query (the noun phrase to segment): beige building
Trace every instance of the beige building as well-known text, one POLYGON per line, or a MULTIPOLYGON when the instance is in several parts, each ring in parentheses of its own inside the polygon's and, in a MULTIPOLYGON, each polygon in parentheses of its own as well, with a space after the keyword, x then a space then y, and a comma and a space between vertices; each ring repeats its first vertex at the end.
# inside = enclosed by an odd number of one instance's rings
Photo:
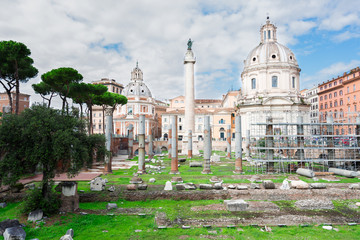
MULTIPOLYGON (((93 118, 93 133, 96 134, 100 134, 105 133, 105 127, 104 122, 105 118, 103 110, 104 109, 100 106, 93 106, 92 110, 93 118)), ((93 81, 92 84, 99 84, 104 85, 108 87, 108 92, 116 93, 118 94, 122 94, 124 88, 122 84, 118 83, 113 79, 103 78, 99 81, 93 81)))
MULTIPOLYGON (((205 116, 210 116, 210 121, 212 129, 212 137, 214 140, 225 141, 227 125, 230 125, 233 134, 235 130, 235 125, 234 118, 235 120, 236 101, 241 91, 231 91, 224 95, 222 99, 195 99, 195 131, 193 134, 193 139, 202 140, 204 136, 203 132, 204 130, 204 120, 205 116)), ((170 126, 170 115, 178 115, 178 132, 179 140, 183 139, 186 133, 184 127, 185 107, 184 96, 179 96, 170 100, 169 107, 166 112, 162 114, 162 138, 167 140, 170 126)))

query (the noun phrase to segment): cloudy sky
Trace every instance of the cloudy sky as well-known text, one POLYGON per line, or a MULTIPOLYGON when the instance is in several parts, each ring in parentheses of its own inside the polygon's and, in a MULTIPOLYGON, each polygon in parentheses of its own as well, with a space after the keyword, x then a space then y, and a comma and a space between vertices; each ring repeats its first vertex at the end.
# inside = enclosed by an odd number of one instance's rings
POLYGON ((278 29, 278 41, 287 46, 296 54, 301 70, 301 88, 309 88, 360 65, 360 9, 358 0, 329 0, 297 1, 293 0, 251 1, 232 0, 226 1, 202 0, 78 0, 0 0, 1 7, 0 22, 0 40, 14 40, 27 44, 40 75, 21 87, 21 91, 32 95, 32 101, 41 101, 41 97, 34 95, 30 84, 39 82, 41 74, 58 67, 74 67, 84 76, 84 81, 89 82, 105 78, 111 78, 125 85, 129 82, 131 72, 137 61, 144 74, 144 80, 156 98, 161 100, 175 97, 184 93, 183 60, 189 36, 194 40, 193 49, 197 59, 196 66, 196 98, 219 98, 229 90, 241 88, 240 77, 243 67, 243 61, 251 50, 259 44, 260 39, 259 28, 265 23, 267 14, 278 29))

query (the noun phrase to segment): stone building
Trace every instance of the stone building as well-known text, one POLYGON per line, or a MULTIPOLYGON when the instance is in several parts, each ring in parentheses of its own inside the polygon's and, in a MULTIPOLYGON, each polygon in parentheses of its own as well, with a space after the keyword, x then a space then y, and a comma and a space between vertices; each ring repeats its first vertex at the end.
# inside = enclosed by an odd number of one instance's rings
MULTIPOLYGON (((306 89, 303 93, 303 96, 306 102, 306 103, 310 105, 310 111, 309 113, 310 123, 319 123, 319 110, 318 91, 319 90, 318 86, 314 86, 314 87, 310 89, 306 89)), ((320 132, 320 127, 315 125, 314 126, 316 127, 313 127, 312 132, 312 134, 319 134, 320 132)))
MULTIPOLYGON (((198 140, 202 140, 204 136, 203 132, 204 130, 204 122, 205 116, 210 116, 210 122, 212 130, 212 139, 220 141, 226 141, 226 133, 227 125, 231 125, 232 133, 235 133, 235 125, 234 121, 235 113, 235 108, 237 97, 240 93, 240 91, 230 91, 220 99, 195 99, 195 130, 193 134, 193 139, 198 140)), ((185 109, 184 96, 179 96, 169 100, 169 106, 170 105, 166 112, 162 114, 162 138, 166 139, 168 136, 171 115, 178 115, 178 132, 179 140, 183 140, 186 132, 184 125, 185 109)))
POLYGON ((114 130, 115 134, 122 136, 128 136, 128 127, 131 123, 134 128, 134 137, 136 138, 139 132, 139 127, 138 123, 140 115, 145 115, 145 135, 152 133, 155 138, 159 138, 161 136, 161 132, 159 132, 159 124, 161 116, 156 111, 164 112, 165 110, 166 104, 156 100, 152 96, 151 92, 144 82, 143 78, 143 74, 142 70, 138 67, 137 63, 136 66, 131 73, 131 78, 130 83, 127 84, 123 91, 123 95, 128 98, 127 104, 122 106, 118 106, 114 113, 114 130))
MULTIPOLYGON (((93 118, 93 132, 94 134, 99 133, 101 133, 99 134, 105 133, 105 126, 104 121, 105 117, 104 115, 103 108, 100 106, 93 106, 92 110, 93 118)), ((117 82, 113 79, 103 78, 99 81, 93 81, 92 84, 99 84, 104 85, 108 87, 108 92, 116 93, 119 94, 123 94, 123 89, 124 89, 123 85, 117 82)))
MULTIPOLYGON (((318 88, 319 88, 318 96, 319 98, 319 111, 320 113, 319 118, 320 122, 326 122, 329 115, 332 115, 335 122, 344 123, 354 123, 359 112, 359 106, 358 102, 360 98, 360 68, 358 67, 353 69, 348 72, 343 73, 343 75, 323 83, 319 84, 318 88)), ((341 127, 335 127, 335 135, 354 134, 354 129, 350 126, 343 126, 341 127)))
MULTIPOLYGON (((20 113, 25 110, 25 109, 30 107, 30 95, 26 94, 20 93, 19 98, 19 113, 20 113)), ((10 107, 10 101, 7 93, 5 91, 4 93, 0 93, 0 112, 3 112, 3 107, 10 107)), ((15 113, 16 103, 16 93, 14 92, 11 93, 13 108, 13 113, 15 113)))
POLYGON ((272 118, 274 123, 281 123, 285 122, 292 123, 296 122, 298 116, 307 116, 310 106, 306 104, 300 93, 300 69, 294 54, 289 48, 277 42, 277 28, 267 19, 266 24, 261 27, 260 32, 260 42, 248 55, 244 63, 244 69, 241 75, 242 89, 241 94, 238 99, 238 111, 242 119, 242 136, 245 137, 247 130, 250 130, 251 124, 258 123, 265 123, 267 118, 272 118))

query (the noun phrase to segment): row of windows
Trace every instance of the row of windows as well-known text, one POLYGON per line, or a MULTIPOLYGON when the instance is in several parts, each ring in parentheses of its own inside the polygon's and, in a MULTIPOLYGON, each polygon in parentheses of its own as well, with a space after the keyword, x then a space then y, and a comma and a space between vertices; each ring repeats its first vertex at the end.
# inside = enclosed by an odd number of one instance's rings
MULTIPOLYGON (((332 86, 336 86, 338 83, 337 81, 332 82, 334 83, 325 84, 325 85, 320 87, 320 90, 327 89, 327 88, 331 88, 332 86)), ((343 79, 339 79, 339 85, 340 84, 343 82, 343 79)), ((352 78, 355 78, 356 74, 354 73, 352 76, 352 78)), ((346 78, 346 80, 349 80, 349 74, 346 78)), ((360 72, 359 71, 358 76, 360 76, 360 72)))
MULTIPOLYGON (((272 76, 271 81, 272 86, 273 88, 277 88, 278 86, 278 76, 272 76)), ((257 84, 256 82, 256 78, 252 78, 251 81, 251 89, 256 89, 257 84)), ((296 78, 294 77, 292 77, 292 88, 295 88, 296 84, 296 78)))

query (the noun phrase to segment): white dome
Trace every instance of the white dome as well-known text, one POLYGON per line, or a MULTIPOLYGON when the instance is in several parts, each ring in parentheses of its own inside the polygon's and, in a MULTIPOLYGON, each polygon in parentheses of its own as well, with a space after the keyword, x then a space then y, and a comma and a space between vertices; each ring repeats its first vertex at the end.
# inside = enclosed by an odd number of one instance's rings
POLYGON ((247 68, 258 67, 265 64, 276 65, 279 63, 283 64, 286 63, 291 66, 298 67, 298 64, 294 54, 290 49, 279 43, 275 41, 269 42, 261 43, 255 48, 251 51, 244 62, 244 72, 247 68))
POLYGON ((143 81, 143 74, 141 70, 138 66, 138 63, 137 63, 131 74, 131 82, 125 87, 123 91, 125 96, 131 96, 131 95, 135 96, 139 96, 152 97, 152 95, 149 89, 143 81))

